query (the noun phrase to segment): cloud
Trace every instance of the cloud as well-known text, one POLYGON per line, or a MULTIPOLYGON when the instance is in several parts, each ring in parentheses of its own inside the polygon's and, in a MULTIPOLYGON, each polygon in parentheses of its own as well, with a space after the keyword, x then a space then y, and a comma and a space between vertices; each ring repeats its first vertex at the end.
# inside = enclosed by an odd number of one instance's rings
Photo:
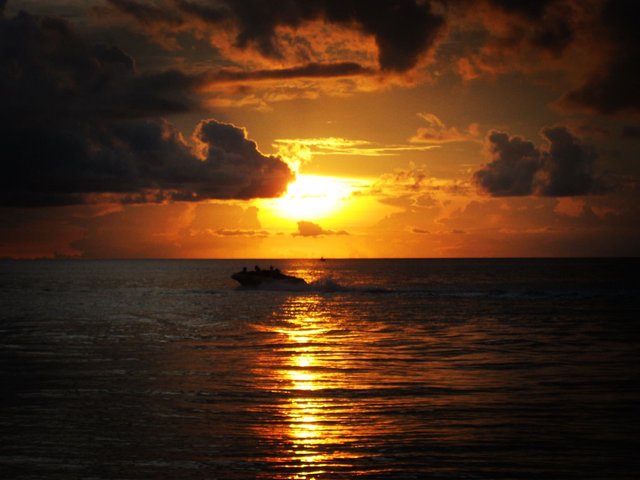
POLYGON ((424 166, 420 166, 410 163, 408 168, 397 168, 393 172, 381 175, 371 187, 371 193, 389 199, 397 199, 412 198, 412 204, 431 207, 434 203, 433 196, 444 193, 448 196, 469 196, 469 182, 452 179, 439 178, 431 174, 424 166))
POLYGON ((457 3, 458 9, 452 9, 466 20, 458 21, 462 30, 472 30, 480 17, 482 24, 481 32, 483 40, 478 44, 466 46, 466 54, 456 60, 459 73, 468 81, 486 74, 496 75, 517 70, 532 72, 544 70, 562 72, 570 81, 571 85, 556 104, 567 111, 583 110, 605 114, 631 113, 640 111, 640 92, 633 81, 639 75, 637 59, 640 55, 640 33, 637 28, 634 14, 636 7, 634 0, 604 0, 592 2, 581 2, 577 0, 548 0, 532 2, 511 2, 507 0, 471 0, 457 3), (583 52, 590 52, 587 58, 583 52))
POLYGON ((210 30, 232 27, 235 32, 234 44, 239 50, 253 49, 265 58, 284 60, 287 53, 285 46, 287 40, 282 33, 282 29, 298 29, 311 22, 321 20, 332 25, 356 30, 374 39, 377 50, 378 64, 383 71, 401 72, 413 68, 424 54, 433 48, 445 25, 444 18, 432 10, 430 3, 413 0, 396 0, 372 4, 366 0, 345 0, 338 2, 327 0, 291 0, 274 3, 270 0, 220 0, 214 7, 190 0, 180 0, 158 4, 131 0, 108 0, 112 7, 146 25, 157 23, 168 26, 177 24, 184 25, 204 26, 210 30))
POLYGON ((269 237, 270 233, 264 230, 237 230, 221 229, 216 231, 217 235, 228 237, 238 236, 243 237, 269 237))
POLYGON ((205 82, 202 76, 186 74, 178 70, 167 70, 154 73, 137 73, 134 59, 114 45, 87 42, 75 32, 69 23, 58 18, 36 16, 21 12, 14 17, 0 20, 0 43, 14 46, 0 50, 0 87, 3 91, 2 104, 6 114, 15 115, 19 114, 36 116, 51 115, 68 119, 105 118, 138 118, 154 115, 187 112, 200 106, 196 91, 205 82))
POLYGON ((448 2, 456 7, 451 9, 448 20, 453 24, 449 29, 459 34, 466 35, 467 40, 462 47, 459 57, 453 59, 459 73, 465 80, 472 80, 485 75, 494 76, 514 71, 523 71, 528 72, 576 67, 563 64, 562 56, 570 50, 580 37, 579 33, 587 24, 587 8, 572 0, 546 0, 530 2, 510 2, 506 0, 468 0, 448 2))
POLYGON ((241 199, 273 197, 278 196, 284 192, 288 183, 293 180, 293 174, 287 165, 279 157, 263 155, 257 148, 256 143, 248 139, 246 131, 233 125, 221 123, 214 120, 201 121, 196 129, 195 136, 206 148, 206 156, 204 162, 208 174, 204 178, 201 173, 198 192, 204 193, 205 198, 237 198, 241 199))
POLYGON ((108 0, 108 2, 121 11, 131 16, 143 24, 154 24, 158 23, 170 26, 180 26, 184 21, 170 10, 154 4, 131 0, 108 0))
POLYGON ((123 202, 156 202, 183 200, 270 197, 280 195, 294 175, 280 158, 262 155, 243 129, 210 119, 200 122, 194 135, 198 151, 186 141, 177 129, 157 116, 171 113, 191 111, 198 106, 196 91, 203 83, 203 77, 174 70, 142 74, 137 73, 134 60, 116 46, 89 43, 75 33, 68 23, 62 20, 20 13, 11 19, 0 18, 0 45, 13 45, 0 50, 0 126, 2 133, 0 140, 4 171, 0 183, 0 205, 21 207, 77 204, 101 201, 104 194, 123 202))
POLYGON ((335 63, 310 63, 300 66, 288 68, 249 71, 241 70, 222 69, 210 76, 211 83, 222 82, 254 81, 292 79, 301 78, 328 78, 358 75, 368 75, 374 72, 370 69, 366 68, 356 63, 350 62, 339 62, 335 63))
MULTIPOLYGON (((325 85, 301 86, 295 92, 278 93, 275 98, 302 98, 311 91, 333 94, 380 89, 392 82, 411 81, 429 73, 419 69, 427 63, 448 62, 466 80, 518 71, 562 73, 569 82, 557 105, 568 110, 587 110, 608 114, 636 112, 640 109, 640 91, 633 83, 638 74, 637 59, 640 55, 640 34, 634 22, 635 0, 598 0, 586 3, 575 0, 549 0, 518 2, 503 0, 445 0, 441 1, 399 0, 376 2, 365 0, 219 0, 215 2, 192 0, 107 0, 108 7, 94 7, 132 19, 157 41, 174 50, 181 48, 185 32, 197 39, 207 38, 228 67, 211 76, 212 81, 225 82, 255 82, 280 78, 301 79, 347 77, 356 81, 349 88, 330 81, 336 92, 325 85)), ((247 95, 241 101, 254 102, 259 109, 274 101, 274 96, 265 95, 257 99, 247 95)), ((227 103, 219 97, 212 100, 218 106, 233 106, 238 104, 235 98, 227 103)))
POLYGON ((476 123, 470 124, 465 131, 460 131, 454 127, 448 127, 435 115, 431 113, 419 113, 418 116, 424 120, 427 125, 419 128, 414 136, 410 140, 411 142, 422 143, 442 143, 462 141, 474 141, 479 136, 479 125, 476 123))
POLYGON ((363 140, 351 139, 336 137, 321 137, 317 138, 276 139, 274 143, 283 156, 298 158, 302 164, 309 161, 312 157, 328 155, 376 157, 393 156, 407 152, 424 152, 438 147, 431 145, 392 144, 386 145, 363 140))
POLYGON ((592 70, 583 84, 564 95, 558 104, 570 109, 585 109, 599 113, 611 114, 640 111, 640 92, 637 81, 640 71, 638 60, 640 56, 640 33, 634 13, 638 4, 633 0, 617 0, 605 2, 602 11, 598 13, 598 24, 594 26, 592 33, 589 39, 590 47, 595 51, 604 51, 603 61, 592 70))
MULTIPOLYGON (((487 0, 487 3, 502 11, 505 16, 500 20, 508 25, 501 25, 504 43, 525 44, 554 53, 559 54, 570 44, 574 37, 574 25, 571 19, 576 13, 571 2, 552 0, 543 0, 531 2, 512 2, 508 0, 487 0)), ((495 10, 493 10, 494 19, 497 16, 495 10)))
POLYGON ((293 236, 312 237, 322 236, 329 235, 348 235, 348 232, 341 230, 339 231, 327 230, 321 227, 319 224, 308 221, 298 221, 298 232, 293 234, 293 236))
POLYGON ((636 139, 640 138, 640 126, 636 125, 625 125, 622 127, 621 138, 626 139, 636 139))
POLYGON ((593 147, 584 144, 564 126, 543 128, 542 135, 547 141, 546 145, 536 147, 533 143, 518 136, 510 136, 506 133, 493 131, 487 137, 487 151, 491 161, 473 174, 473 179, 481 190, 493 196, 522 196, 531 195, 555 197, 585 195, 592 193, 601 193, 604 188, 604 180, 595 174, 594 167, 596 153, 593 147))
POLYGON ((536 173, 541 169, 540 153, 533 143, 516 136, 511 138, 507 133, 492 131, 487 138, 489 153, 492 161, 474 173, 474 179, 486 192, 496 196, 513 196, 530 195, 533 191, 533 184, 536 173))

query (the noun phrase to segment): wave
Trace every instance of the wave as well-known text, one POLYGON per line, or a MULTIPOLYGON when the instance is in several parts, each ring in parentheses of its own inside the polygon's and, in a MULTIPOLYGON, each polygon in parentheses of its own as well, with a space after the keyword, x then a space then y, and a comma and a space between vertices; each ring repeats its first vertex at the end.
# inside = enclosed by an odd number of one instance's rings
POLYGON ((598 297, 625 299, 636 295, 635 291, 613 290, 559 290, 555 291, 531 289, 525 290, 489 289, 482 289, 451 287, 433 288, 426 285, 387 287, 376 285, 350 285, 341 283, 330 276, 325 276, 304 285, 291 285, 275 283, 265 284, 259 287, 257 291, 277 291, 299 293, 332 293, 355 294, 387 294, 413 297, 417 296, 436 299, 441 298, 447 298, 501 300, 507 301, 512 300, 579 300, 598 297))
POLYGON ((445 288, 433 289, 426 287, 424 288, 410 288, 393 290, 395 293, 428 297, 435 298, 449 298, 472 299, 503 300, 507 301, 512 300, 564 300, 568 301, 575 300, 581 300, 599 297, 624 299, 636 297, 637 292, 629 290, 557 290, 553 291, 545 290, 531 290, 477 289, 445 288))

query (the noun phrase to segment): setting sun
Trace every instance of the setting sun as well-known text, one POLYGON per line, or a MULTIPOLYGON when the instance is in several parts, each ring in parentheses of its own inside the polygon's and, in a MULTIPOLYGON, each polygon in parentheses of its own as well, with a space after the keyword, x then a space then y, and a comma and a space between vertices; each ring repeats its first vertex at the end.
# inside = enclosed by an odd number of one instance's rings
POLYGON ((276 215, 291 220, 318 220, 336 214, 346 206, 346 200, 355 190, 357 181, 336 177, 313 175, 299 174, 296 180, 290 184, 285 195, 279 198, 265 201, 276 215))

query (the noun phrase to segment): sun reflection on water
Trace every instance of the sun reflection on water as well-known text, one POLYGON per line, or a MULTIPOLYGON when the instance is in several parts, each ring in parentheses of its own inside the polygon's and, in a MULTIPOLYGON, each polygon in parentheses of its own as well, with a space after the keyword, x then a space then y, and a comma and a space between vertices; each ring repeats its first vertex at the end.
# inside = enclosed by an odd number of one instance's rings
POLYGON ((325 472, 349 468, 356 454, 347 450, 353 433, 350 424, 344 421, 345 410, 353 410, 353 405, 347 405, 347 401, 337 401, 329 391, 348 382, 344 368, 346 359, 340 359, 340 369, 334 364, 336 352, 330 351, 325 338, 328 332, 335 328, 330 317, 318 314, 318 299, 311 297, 297 297, 286 306, 287 312, 275 325, 261 325, 260 330, 276 335, 274 349, 266 360, 277 363, 271 365, 272 381, 279 393, 283 394, 281 402, 278 406, 278 414, 283 421, 260 434, 279 437, 279 444, 288 446, 275 454, 280 456, 277 461, 286 471, 284 478, 302 480, 320 479, 325 472))

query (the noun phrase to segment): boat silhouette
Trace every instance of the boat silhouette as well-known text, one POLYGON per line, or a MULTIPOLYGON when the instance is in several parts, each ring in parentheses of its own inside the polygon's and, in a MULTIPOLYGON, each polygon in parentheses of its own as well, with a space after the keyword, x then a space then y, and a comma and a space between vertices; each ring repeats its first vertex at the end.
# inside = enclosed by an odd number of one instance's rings
POLYGON ((231 278, 239 282, 242 287, 249 288, 257 288, 265 286, 275 286, 294 287, 308 285, 304 279, 289 275, 284 274, 278 269, 271 268, 269 269, 261 269, 256 266, 254 270, 247 270, 246 268, 241 271, 231 275, 231 278))

